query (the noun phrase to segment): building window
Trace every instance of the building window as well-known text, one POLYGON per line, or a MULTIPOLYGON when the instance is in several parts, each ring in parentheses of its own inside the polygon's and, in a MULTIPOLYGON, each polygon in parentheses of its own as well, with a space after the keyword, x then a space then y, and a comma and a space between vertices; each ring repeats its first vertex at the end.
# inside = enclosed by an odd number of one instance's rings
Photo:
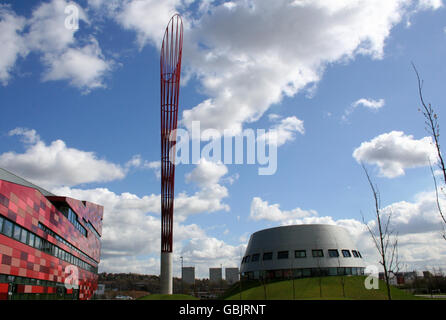
POLYGON ((65 206, 60 206, 62 207, 58 207, 58 209, 72 224, 80 233, 86 237, 87 237, 87 231, 79 222, 77 214, 70 208, 65 206))
POLYGON ((26 229, 22 229, 22 231, 20 241, 23 243, 27 243, 27 239, 28 231, 26 229))
POLYGON ((270 260, 272 260, 273 254, 272 252, 265 252, 263 255, 263 261, 270 260))
POLYGON ((295 250, 295 258, 306 258, 306 250, 295 250))
POLYGON ((253 254, 252 257, 251 262, 255 262, 259 261, 260 254, 256 253, 258 254, 253 254))
POLYGON ((250 259, 250 256, 249 255, 245 257, 245 263, 249 263, 250 259))
POLYGON ((34 243, 35 235, 31 233, 29 233, 29 235, 27 243, 30 246, 34 246, 34 243))
POLYGON ((20 226, 16 225, 14 227, 13 238, 16 240, 20 241, 21 234, 21 230, 20 226))
POLYGON ((329 257, 333 257, 334 258, 339 257, 339 253, 337 249, 330 249, 328 250, 329 256, 329 257))
POLYGON ((362 256, 360 252, 358 250, 357 252, 360 258, 362 258, 362 256))
POLYGON ((305 269, 303 269, 302 272, 303 277, 310 277, 311 275, 311 269, 307 268, 305 269))
POLYGON ((41 250, 41 241, 40 237, 36 236, 34 242, 34 247, 39 250, 41 250))
POLYGON ((279 251, 277 254, 277 259, 288 259, 289 253, 288 251, 279 251))
POLYGON ((0 214, 0 234, 2 231, 4 219, 0 214))
POLYGON ((343 256, 347 258, 352 256, 351 255, 351 254, 349 250, 342 250, 342 252, 343 256))
POLYGON ((323 250, 319 249, 314 249, 316 250, 312 250, 312 256, 315 257, 321 257, 325 256, 323 254, 323 250))
POLYGON ((359 258, 358 252, 356 250, 352 250, 352 253, 355 258, 359 258))
POLYGON ((13 223, 8 220, 5 220, 4 223, 3 228, 3 232, 6 236, 10 237, 12 236, 13 228, 13 223))
POLYGON ((338 275, 337 270, 337 268, 328 268, 328 275, 333 276, 334 276, 338 275))

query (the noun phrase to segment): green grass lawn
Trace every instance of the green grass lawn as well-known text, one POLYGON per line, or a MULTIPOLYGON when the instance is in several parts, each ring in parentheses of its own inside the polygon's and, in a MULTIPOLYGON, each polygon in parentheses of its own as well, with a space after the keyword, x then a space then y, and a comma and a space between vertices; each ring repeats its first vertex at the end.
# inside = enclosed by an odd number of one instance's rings
POLYGON ((198 298, 189 295, 181 294, 164 295, 160 294, 152 294, 140 298, 137 300, 198 300, 198 298))
MULTIPOLYGON (((379 289, 375 290, 367 290, 364 285, 365 276, 354 276, 344 277, 345 283, 345 296, 344 296, 341 283, 343 277, 333 276, 330 277, 294 279, 295 299, 323 299, 338 300, 342 299, 357 300, 380 300, 387 299, 386 287, 384 281, 379 281, 379 289), (318 284, 321 279, 321 285, 318 284)), ((264 300, 266 290, 266 300, 293 300, 293 280, 286 280, 277 282, 270 283, 265 286, 260 285, 243 290, 241 296, 242 300, 264 300)), ((413 295, 395 287, 391 288, 392 299, 398 300, 421 299, 413 295)), ((231 291, 231 295, 225 299, 232 300, 240 300, 240 295, 238 287, 233 287, 231 291)))

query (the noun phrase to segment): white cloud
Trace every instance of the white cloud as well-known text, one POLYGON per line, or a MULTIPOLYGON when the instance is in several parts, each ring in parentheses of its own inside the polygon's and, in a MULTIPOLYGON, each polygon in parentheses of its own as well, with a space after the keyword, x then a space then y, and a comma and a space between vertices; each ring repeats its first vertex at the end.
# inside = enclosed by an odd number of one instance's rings
POLYGON ((143 161, 141 155, 137 154, 138 155, 134 155, 126 164, 125 167, 129 169, 131 168, 144 169, 148 169, 152 170, 157 178, 158 179, 162 178, 161 177, 161 161, 143 161))
POLYGON ((441 9, 439 8, 443 7, 443 1, 441 0, 419 0, 419 4, 418 5, 419 9, 423 10, 427 10, 429 9, 434 10, 441 9))
POLYGON ((144 164, 144 167, 153 170, 158 180, 159 179, 161 178, 161 161, 153 161, 149 162, 147 160, 144 164))
POLYGON ((20 33, 21 33, 25 26, 25 19, 16 15, 9 7, 10 6, 0 4, 0 42, 2 45, 2 52, 0 56, 0 82, 3 86, 7 85, 11 77, 11 72, 12 72, 16 62, 19 57, 25 57, 28 52, 26 45, 20 33))
MULTIPOLYGON (((25 35, 25 39, 30 49, 42 53, 41 59, 46 68, 42 77, 42 81, 48 81, 67 80, 71 85, 80 89, 85 93, 89 92, 93 89, 105 87, 103 80, 107 73, 111 71, 113 64, 113 60, 106 60, 101 51, 98 41, 91 35, 85 45, 80 44, 81 41, 75 38, 76 31, 65 27, 65 21, 68 17, 64 10, 71 3, 64 0, 53 0, 50 2, 44 2, 33 11, 32 17, 28 20, 29 28, 29 32, 25 35)), ((79 13, 79 20, 84 22, 89 23, 86 13, 80 6, 76 5, 79 13)))
MULTIPOLYGON (((102 254, 100 270, 110 272, 136 272, 150 274, 159 274, 160 222, 160 196, 154 194, 146 195, 141 197, 130 193, 117 194, 105 188, 100 188, 85 190, 75 188, 63 187, 50 190, 56 194, 90 201, 104 206, 104 211, 102 241, 102 254)), ((238 265, 240 255, 244 250, 244 245, 232 246, 214 237, 207 235, 205 231, 195 224, 184 224, 187 217, 192 214, 210 212, 219 209, 219 195, 205 187, 201 192, 188 196, 184 193, 180 194, 175 200, 174 237, 174 259, 179 259, 180 254, 185 257, 185 263, 195 265, 198 277, 207 277, 209 265, 217 265, 231 266, 238 265)))
POLYGON ((34 144, 40 141, 40 137, 34 129, 28 129, 19 127, 9 131, 8 135, 11 136, 20 136, 22 137, 21 141, 27 144, 34 144))
POLYGON ((162 1, 154 0, 136 0, 132 1, 125 1, 119 11, 114 18, 126 29, 137 31, 137 41, 140 47, 142 47, 149 42, 156 47, 161 47, 162 40, 167 23, 173 14, 177 12, 176 7, 182 4, 180 0, 166 0, 162 1))
POLYGON ((227 174, 228 170, 224 164, 220 162, 216 163, 202 158, 194 169, 190 173, 186 174, 186 181, 188 182, 192 181, 196 183, 200 186, 209 186, 217 184, 223 176, 227 174))
POLYGON ((63 53, 59 54, 46 53, 43 59, 48 68, 43 77, 43 81, 60 80, 67 80, 73 86, 82 89, 85 94, 96 88, 105 87, 104 77, 112 68, 113 63, 104 59, 97 41, 93 37, 90 43, 80 48, 67 48, 63 53))
MULTIPOLYGON (((75 36, 76 31, 65 27, 65 19, 67 18, 67 14, 65 14, 65 9, 70 2, 63 0, 53 0, 48 2, 41 2, 40 5, 33 10, 31 18, 26 22, 29 26, 29 30, 24 37, 30 49, 43 52, 61 52, 72 45, 74 45, 76 41, 75 36)), ((80 6, 76 6, 79 12, 79 21, 88 22, 87 16, 80 6)))
POLYGON ((379 169, 380 174, 385 177, 392 178, 405 174, 405 169, 429 165, 429 158, 432 164, 437 162, 436 152, 433 146, 431 137, 425 137, 418 140, 414 139, 412 135, 406 135, 400 131, 391 131, 393 132, 381 134, 370 141, 364 142, 357 148, 353 151, 353 156, 357 161, 377 165, 379 169))
POLYGON ((64 187, 51 189, 55 194, 90 201, 104 206, 104 211, 102 235, 102 258, 106 260, 111 257, 135 256, 141 254, 145 254, 159 250, 160 246, 160 221, 159 217, 160 207, 160 199, 159 195, 152 194, 139 197, 133 194, 129 193, 116 194, 106 188, 101 188, 85 190, 74 188, 64 187))
POLYGON ((194 75, 201 81, 202 91, 210 97, 189 110, 184 110, 182 123, 189 128, 193 120, 200 120, 202 128, 229 129, 235 134, 241 131, 243 123, 256 121, 274 104, 280 102, 284 96, 293 96, 305 87, 319 81, 327 64, 341 60, 352 59, 358 54, 369 55, 376 59, 383 56, 384 43, 394 25, 400 21, 404 12, 405 1, 325 1, 300 1, 292 4, 288 1, 257 1, 233 1, 235 5, 230 10, 224 5, 210 7, 208 12, 195 21, 191 22, 184 50, 185 65, 187 76, 194 75))
POLYGON ((362 98, 352 103, 350 107, 346 109, 342 118, 343 121, 347 121, 348 117, 358 106, 362 106, 371 110, 375 110, 375 111, 381 108, 385 105, 385 100, 383 99, 376 100, 370 99, 362 98))
POLYGON ((134 167, 137 168, 141 166, 142 162, 142 160, 141 155, 137 154, 139 155, 134 155, 125 165, 126 168, 130 168, 134 167))
MULTIPOLYGON (((3 85, 7 84, 10 77, 10 73, 16 62, 18 56, 25 56, 30 52, 37 52, 40 56, 45 68, 42 78, 43 81, 66 80, 73 86, 78 88, 87 93, 96 88, 105 87, 104 78, 112 69, 115 61, 104 58, 97 40, 91 35, 86 39, 77 39, 74 34, 78 31, 66 28, 65 21, 68 15, 64 12, 68 5, 74 5, 74 3, 64 0, 53 0, 48 2, 43 2, 33 10, 29 19, 15 15, 7 6, 0 6, 0 20, 2 32, 0 40, 5 46, 0 62, 0 80, 3 85)), ((90 23, 85 11, 77 4, 79 22, 90 23)))
POLYGON ((317 212, 313 210, 304 210, 300 208, 296 208, 292 210, 287 211, 285 210, 281 210, 279 204, 273 204, 269 205, 267 201, 263 201, 260 197, 254 197, 251 202, 250 215, 250 219, 255 220, 281 221, 283 221, 294 219, 298 219, 311 216, 316 216, 317 212))
MULTIPOLYGON (((413 202, 402 201, 396 202, 382 209, 383 213, 392 213, 392 223, 397 226, 400 234, 433 232, 437 231, 438 233, 442 230, 441 226, 442 222, 437 206, 435 192, 421 192, 416 195, 413 202)), ((441 191, 439 191, 440 196, 439 201, 442 208, 446 208, 446 199, 440 195, 442 195, 441 191)))
POLYGON ((360 99, 356 101, 352 104, 355 108, 361 105, 367 108, 372 109, 379 109, 383 107, 385 103, 384 99, 381 99, 377 100, 361 98, 362 99, 360 99))
POLYGON ((32 181, 38 185, 49 188, 57 186, 72 186, 84 183, 95 182, 106 182, 124 178, 126 174, 126 170, 119 165, 98 158, 94 152, 88 152, 68 147, 64 141, 60 140, 56 140, 48 144, 41 140, 35 131, 22 128, 17 128, 10 131, 9 134, 21 136, 25 144, 25 153, 7 152, 0 154, 0 166, 12 171, 23 177, 32 181))
MULTIPOLYGON (((292 116, 281 120, 279 123, 271 127, 270 130, 274 130, 276 133, 275 141, 270 141, 267 133, 264 134, 258 137, 258 139, 267 141, 265 143, 274 143, 278 146, 284 145, 286 142, 291 141, 295 139, 295 133, 297 132, 303 135, 305 132, 304 126, 304 122, 296 117, 292 116)), ((277 118, 273 116, 269 119, 276 120, 277 118)))

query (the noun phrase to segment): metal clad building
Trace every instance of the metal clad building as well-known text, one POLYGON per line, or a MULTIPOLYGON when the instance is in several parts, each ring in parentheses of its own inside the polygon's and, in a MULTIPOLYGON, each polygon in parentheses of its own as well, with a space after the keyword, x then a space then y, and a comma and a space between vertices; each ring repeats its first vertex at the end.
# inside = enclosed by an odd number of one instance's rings
POLYGON ((66 197, 59 197, 5 170, 0 169, 0 300, 5 299, 90 299, 97 288, 98 273, 98 265, 100 261, 103 207, 86 201, 82 201, 66 197))
POLYGON ((222 268, 209 268, 209 278, 211 283, 220 283, 222 280, 222 268))
POLYGON ((184 283, 189 284, 195 284, 195 267, 183 267, 182 270, 182 279, 184 283))
POLYGON ((243 275, 256 279, 263 276, 270 278, 295 277, 308 277, 322 275, 356 275, 363 274, 365 266, 361 255, 345 228, 333 225, 312 224, 314 225, 298 225, 284 226, 261 230, 251 235, 246 251, 241 264, 241 271, 243 275))
POLYGON ((237 268, 225 268, 225 279, 227 282, 230 285, 238 281, 239 281, 239 269, 237 268))

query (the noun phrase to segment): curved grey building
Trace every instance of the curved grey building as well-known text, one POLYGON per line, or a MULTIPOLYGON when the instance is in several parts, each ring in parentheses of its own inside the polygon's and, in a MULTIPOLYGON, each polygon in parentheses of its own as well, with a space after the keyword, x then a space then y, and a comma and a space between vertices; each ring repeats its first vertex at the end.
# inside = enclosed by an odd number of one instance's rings
POLYGON ((330 275, 363 275, 365 266, 361 253, 356 248, 347 231, 342 227, 331 225, 314 224, 312 225, 296 225, 284 226, 266 229, 253 233, 250 238, 246 251, 241 263, 241 271, 244 276, 256 279, 264 276, 269 278, 325 276, 330 275))

